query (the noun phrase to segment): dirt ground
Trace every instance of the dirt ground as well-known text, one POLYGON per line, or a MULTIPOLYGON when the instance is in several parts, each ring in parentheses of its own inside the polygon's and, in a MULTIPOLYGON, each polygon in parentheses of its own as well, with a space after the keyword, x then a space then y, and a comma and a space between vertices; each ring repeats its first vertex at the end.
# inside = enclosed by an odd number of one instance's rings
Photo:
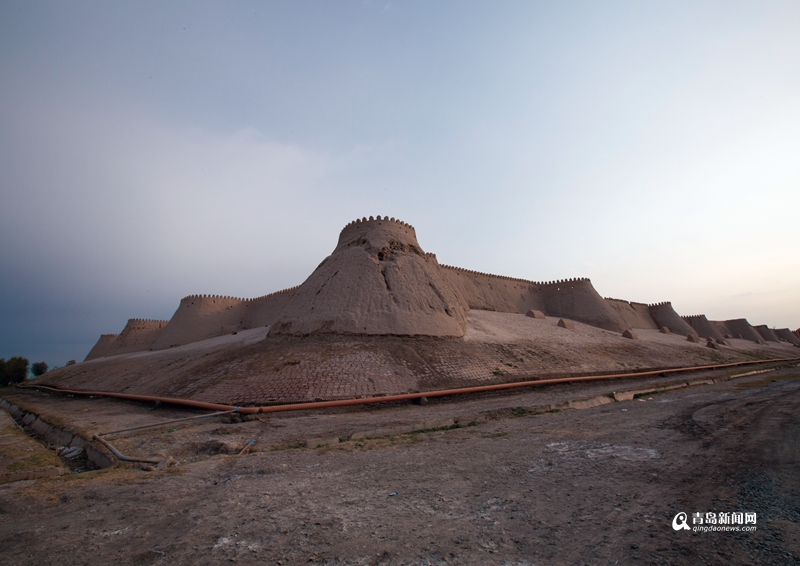
MULTIPOLYGON (((574 410, 546 409, 574 401, 626 390, 644 390, 665 383, 663 379, 553 386, 536 390, 410 405, 277 415, 246 422, 209 422, 186 426, 164 426, 110 438, 124 452, 141 455, 173 454, 180 463, 160 472, 145 472, 131 466, 0 485, 0 564, 65 564, 422 564, 566 565, 571 564, 800 564, 800 368, 789 368, 574 410), (756 512, 756 532, 697 532, 672 529, 674 516, 685 511, 691 528, 693 513, 756 512), (398 433, 410 423, 456 423, 443 429, 398 433), (255 440, 251 454, 236 455, 249 440, 255 440)), ((96 431, 192 415, 189 411, 99 399, 91 400, 23 392, 15 400, 76 428, 96 431)), ((682 379, 703 380, 709 372, 682 379)))

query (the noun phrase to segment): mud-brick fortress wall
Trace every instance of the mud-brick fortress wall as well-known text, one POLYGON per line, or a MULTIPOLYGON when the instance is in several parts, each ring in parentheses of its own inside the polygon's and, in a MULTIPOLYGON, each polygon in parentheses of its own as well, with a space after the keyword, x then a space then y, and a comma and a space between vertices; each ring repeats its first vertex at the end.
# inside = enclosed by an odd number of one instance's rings
POLYGON ((730 335, 735 338, 740 338, 757 342, 763 342, 763 338, 747 320, 742 318, 743 319, 733 319, 724 321, 724 325, 728 330, 730 335))
POLYGON ((535 286, 533 290, 541 296, 545 306, 544 312, 549 315, 568 318, 609 330, 621 332, 627 327, 616 312, 596 291, 588 278, 563 280, 535 286))
MULTIPOLYGON (((104 355, 108 356, 139 351, 150 350, 169 322, 165 320, 137 319, 129 319, 123 331, 109 344, 104 355)), ((96 346, 100 346, 100 340, 96 346)))
POLYGON ((272 325, 277 319, 287 301, 291 298, 299 286, 295 286, 275 292, 253 299, 248 299, 243 309, 244 313, 242 320, 242 329, 248 329, 272 325))
POLYGON ((651 315, 648 305, 619 299, 615 299, 606 297, 605 301, 616 313, 620 318, 626 327, 632 329, 657 329, 658 327, 651 315))
POLYGON ((440 264, 446 278, 451 285, 463 298, 469 309, 486 310, 502 312, 523 313, 530 309, 539 310, 544 310, 544 305, 539 296, 531 293, 531 287, 536 284, 531 281, 501 276, 440 264))
POLYGON ((674 309, 669 301, 648 305, 651 316, 659 328, 666 327, 673 333, 685 336, 691 335, 697 335, 697 332, 686 322, 682 319, 674 309))
POLYGON ((95 345, 90 351, 85 358, 84 361, 88 361, 94 359, 106 356, 111 348, 112 345, 119 335, 120 334, 102 334, 95 345))
POLYGON ((781 329, 775 329, 774 332, 778 338, 786 341, 796 345, 800 345, 800 338, 794 334, 791 330, 787 328, 781 329))
POLYGON ((238 328, 243 300, 239 298, 215 295, 191 295, 182 299, 178 308, 173 315, 168 325, 153 345, 153 349, 162 349, 206 339, 234 331, 238 328))
POLYGON ((341 232, 336 246, 286 302, 277 321, 270 329, 270 335, 346 334, 455 337, 464 335, 468 308, 463 298, 452 286, 433 255, 424 253, 417 239, 413 226, 393 218, 379 216, 357 220, 347 225, 341 232))
POLYGON ((523 314, 529 310, 539 310, 549 316, 566 318, 617 332, 630 328, 653 329, 664 327, 677 334, 720 338, 726 334, 759 342, 785 340, 800 344, 800 337, 788 330, 779 334, 766 327, 753 328, 746 320, 710 321, 703 315, 681 318, 669 302, 646 304, 601 297, 587 278, 540 282, 485 273, 439 264, 434 254, 423 252, 413 226, 393 218, 379 216, 355 220, 342 229, 337 246, 302 285, 252 299, 215 295, 193 295, 183 298, 169 322, 131 319, 120 335, 102 335, 86 359, 144 350, 156 350, 179 346, 247 329, 270 326, 270 333, 315 332, 447 336, 462 336, 466 325, 466 310, 474 309, 523 314))
POLYGON ((763 339, 768 342, 780 342, 780 341, 776 334, 766 325, 760 325, 754 327, 756 331, 760 334, 763 339))
POLYGON ((470 309, 490 310, 500 312, 525 313, 529 310, 539 310, 549 316, 569 318, 577 321, 607 329, 620 332, 626 328, 625 323, 615 311, 596 291, 588 278, 578 278, 544 282, 539 282, 473 271, 446 265, 440 265, 447 272, 450 283, 465 299, 470 309))
POLYGON ((711 324, 705 315, 694 315, 690 316, 683 316, 682 319, 691 326, 698 336, 705 338, 711 338, 717 340, 723 339, 725 333, 720 333, 717 327, 711 324))
POLYGON ((156 350, 179 346, 243 330, 272 324, 286 299, 296 287, 288 289, 253 299, 247 299, 217 295, 191 295, 183 298, 168 325, 151 347, 156 350))

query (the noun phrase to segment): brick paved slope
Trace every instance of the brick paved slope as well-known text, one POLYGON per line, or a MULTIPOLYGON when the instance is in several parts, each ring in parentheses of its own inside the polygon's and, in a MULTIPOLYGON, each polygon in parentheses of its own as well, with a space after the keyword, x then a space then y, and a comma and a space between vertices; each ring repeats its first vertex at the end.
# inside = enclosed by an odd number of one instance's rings
POLYGON ((800 351, 786 342, 762 344, 734 339, 718 349, 688 342, 681 335, 666 335, 651 329, 637 330, 638 340, 626 340, 620 334, 579 323, 571 331, 557 326, 558 318, 534 319, 524 315, 470 310, 463 338, 323 335, 300 337, 284 335, 267 337, 267 328, 255 329, 166 350, 120 355, 67 366, 44 374, 37 382, 67 388, 146 394, 243 405, 254 405, 375 396, 522 380, 527 378, 601 371, 630 371, 636 369, 796 356, 800 351))

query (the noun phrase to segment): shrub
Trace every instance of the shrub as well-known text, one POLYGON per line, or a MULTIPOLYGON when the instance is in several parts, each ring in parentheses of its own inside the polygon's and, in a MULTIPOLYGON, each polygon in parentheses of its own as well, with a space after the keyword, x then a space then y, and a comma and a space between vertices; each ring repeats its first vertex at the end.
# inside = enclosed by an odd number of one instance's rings
POLYGON ((31 367, 31 371, 35 377, 41 376, 48 371, 49 367, 47 363, 43 361, 33 363, 31 367))
POLYGON ((27 376, 29 365, 29 361, 25 358, 18 356, 6 360, 0 358, 0 386, 6 386, 15 383, 23 382, 27 376))

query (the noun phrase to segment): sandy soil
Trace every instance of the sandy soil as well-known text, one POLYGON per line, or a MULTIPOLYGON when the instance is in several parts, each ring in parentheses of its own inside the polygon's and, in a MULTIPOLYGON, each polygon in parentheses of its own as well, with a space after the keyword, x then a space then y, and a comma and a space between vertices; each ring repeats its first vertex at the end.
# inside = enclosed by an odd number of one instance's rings
MULTIPOLYGON (((264 421, 203 424, 168 432, 160 428, 114 440, 130 451, 171 451, 182 463, 162 473, 120 468, 0 486, 0 564, 218 564, 228 561, 249 564, 735 564, 800 564, 800 370, 791 368, 576 410, 538 413, 537 408, 626 389, 645 390, 666 382, 655 380, 556 386, 541 390, 436 403, 276 416, 264 421), (679 511, 692 512, 757 512, 757 531, 749 533, 673 531, 672 520, 679 511), (320 448, 290 447, 291 442, 324 434, 345 436, 390 425, 444 419, 457 420, 461 427, 344 441, 320 448), (209 442, 230 443, 234 450, 255 437, 255 452, 241 456, 215 454, 209 442)), ((80 427, 96 428, 188 415, 186 411, 100 400, 59 398, 27 392, 27 402, 63 416, 72 414, 80 427)), ((701 381, 709 375, 688 376, 701 381)))

